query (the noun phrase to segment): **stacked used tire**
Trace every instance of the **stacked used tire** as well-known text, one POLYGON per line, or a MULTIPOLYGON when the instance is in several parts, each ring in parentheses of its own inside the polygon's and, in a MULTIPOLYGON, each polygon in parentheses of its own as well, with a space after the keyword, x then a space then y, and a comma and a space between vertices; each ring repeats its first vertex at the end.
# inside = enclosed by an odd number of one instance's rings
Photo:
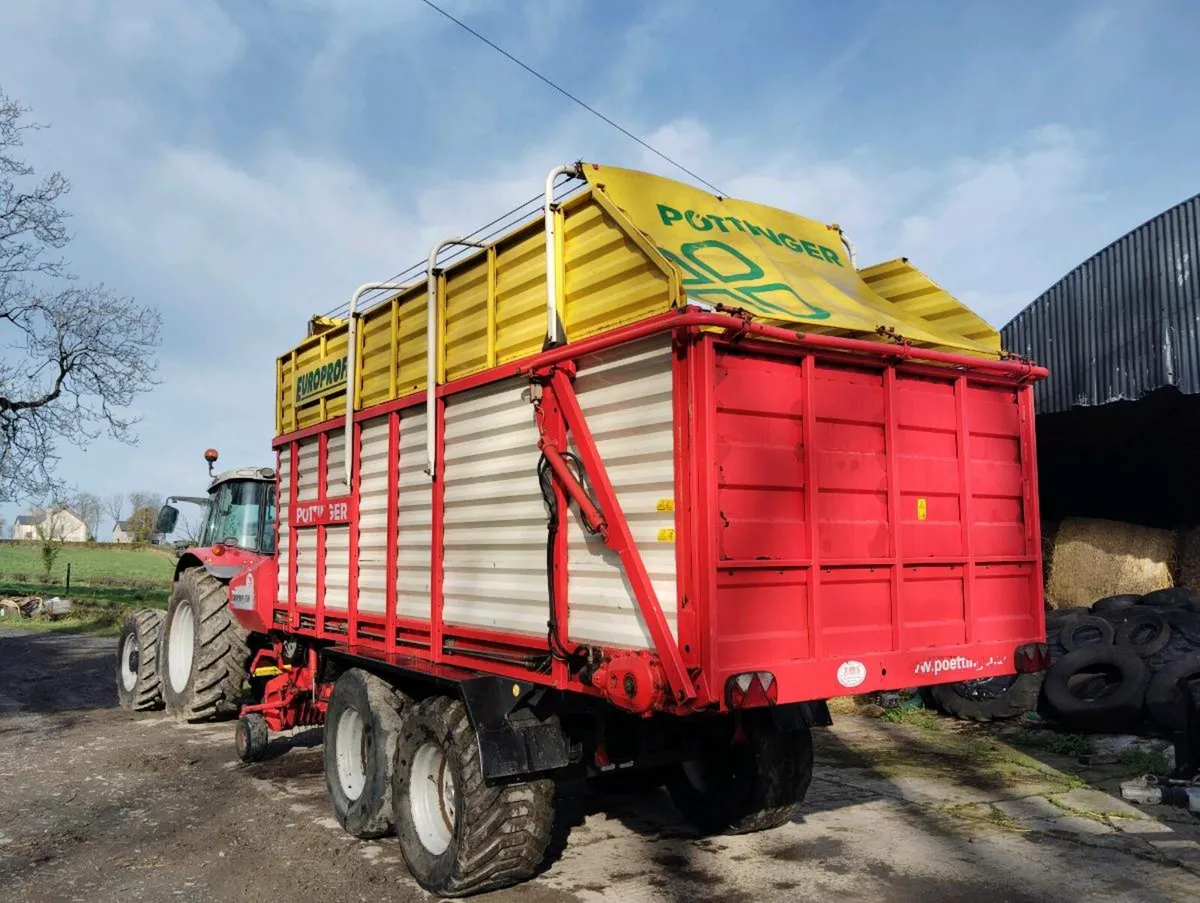
POLYGON ((1179 687, 1180 678, 1188 680, 1200 700, 1200 597, 1187 588, 1171 588, 1140 595, 1120 595, 1101 598, 1088 607, 1058 609, 1047 614, 1047 638, 1052 662, 1042 684, 1039 713, 1076 731, 1107 733, 1128 732, 1147 726, 1168 734, 1184 728, 1184 702, 1179 687))

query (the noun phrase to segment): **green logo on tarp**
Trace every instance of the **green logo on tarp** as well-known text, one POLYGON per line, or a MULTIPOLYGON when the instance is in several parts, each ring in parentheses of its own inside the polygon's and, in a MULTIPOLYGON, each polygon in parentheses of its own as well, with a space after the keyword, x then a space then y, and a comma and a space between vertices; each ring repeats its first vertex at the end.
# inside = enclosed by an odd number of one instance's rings
MULTIPOLYGON (((687 275, 681 286, 690 297, 760 312, 768 316, 822 320, 831 317, 829 312, 806 301, 792 286, 782 282, 761 282, 768 276, 759 264, 732 246, 715 238, 683 243, 676 252, 660 247, 660 251, 687 275)), ((658 203, 658 211, 664 225, 685 223, 697 232, 739 232, 764 238, 776 245, 839 267, 844 266, 838 254, 830 248, 757 226, 743 219, 680 210, 658 203)))
POLYGON ((343 357, 324 362, 297 374, 295 380, 295 401, 296 405, 330 394, 339 389, 345 387, 347 375, 347 357, 343 357))

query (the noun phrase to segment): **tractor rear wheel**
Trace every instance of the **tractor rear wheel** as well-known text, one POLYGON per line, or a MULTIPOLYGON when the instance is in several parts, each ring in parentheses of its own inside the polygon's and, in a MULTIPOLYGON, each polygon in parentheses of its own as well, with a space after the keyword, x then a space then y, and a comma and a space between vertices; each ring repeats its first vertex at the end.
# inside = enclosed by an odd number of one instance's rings
POLYGON ((729 743, 715 744, 707 748, 702 758, 686 762, 675 768, 667 782, 667 788, 674 804, 687 821, 704 834, 745 834, 778 827, 792 820, 807 793, 813 773, 813 749, 810 729, 779 730, 765 717, 744 722, 744 736, 732 737, 729 743))
POLYGON ((192 567, 181 572, 176 581, 166 614, 161 644, 163 698, 168 713, 185 722, 199 722, 216 718, 229 718, 237 715, 250 656, 246 633, 235 620, 230 610, 226 586, 202 567, 192 567))
POLYGON ((145 711, 160 707, 162 703, 162 690, 158 654, 163 615, 161 611, 145 609, 133 612, 127 616, 122 625, 118 647, 117 678, 117 692, 119 705, 128 711, 145 711))

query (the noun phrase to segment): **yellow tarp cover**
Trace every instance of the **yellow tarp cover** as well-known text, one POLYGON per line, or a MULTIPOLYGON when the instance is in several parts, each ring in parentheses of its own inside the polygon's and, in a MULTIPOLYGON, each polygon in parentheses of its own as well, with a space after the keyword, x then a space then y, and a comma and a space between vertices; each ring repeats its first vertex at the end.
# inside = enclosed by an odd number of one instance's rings
MULTIPOLYGON (((935 322, 948 314, 970 313, 940 288, 941 312, 906 310, 900 299, 887 298, 872 288, 852 265, 839 233, 825 224, 765 205, 712 195, 692 186, 639 172, 587 163, 585 173, 592 187, 602 191, 682 272, 682 287, 690 300, 744 309, 759 319, 829 331, 874 335, 879 327, 887 327, 916 344, 994 355, 1000 344, 994 330, 971 314, 971 330, 965 336, 952 325, 935 322)), ((935 285, 914 268, 912 272, 929 284, 935 285)))

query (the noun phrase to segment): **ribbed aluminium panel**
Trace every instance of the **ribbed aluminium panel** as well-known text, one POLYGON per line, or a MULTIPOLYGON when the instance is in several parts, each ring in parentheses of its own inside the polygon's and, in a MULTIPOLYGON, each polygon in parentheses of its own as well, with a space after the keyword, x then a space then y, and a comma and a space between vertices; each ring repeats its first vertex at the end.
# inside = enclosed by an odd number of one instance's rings
POLYGON ((328 434, 326 474, 324 474, 326 495, 331 497, 347 495, 349 491, 345 482, 345 450, 346 446, 344 430, 338 429, 328 434))
POLYGON ((599 203, 584 195, 565 203, 563 282, 563 321, 567 336, 574 341, 667 311, 671 307, 670 279, 663 269, 631 240, 622 227, 599 203))
POLYGON ((445 622, 544 635, 548 612, 546 565, 546 514, 536 474, 539 434, 534 420, 527 379, 515 378, 450 397, 446 411, 443 611, 445 622))
POLYGON ((303 605, 312 606, 316 604, 317 527, 298 528, 293 531, 295 537, 297 580, 296 603, 303 605))
POLYGON ((432 493, 430 477, 425 473, 425 441, 427 421, 424 406, 404 409, 400 421, 397 502, 398 508, 397 531, 397 615, 428 620, 430 616, 430 575, 431 565, 432 493))
POLYGON ((291 447, 285 446, 280 450, 279 477, 279 485, 277 503, 277 522, 279 526, 277 599, 282 604, 288 604, 291 546, 291 529, 289 525, 291 474, 291 447))
POLYGON ((309 500, 318 498, 319 492, 318 484, 319 456, 319 436, 313 436, 299 441, 297 477, 298 500, 309 500))
POLYGON ((358 528, 358 607, 360 611, 370 613, 384 613, 386 609, 388 489, 389 416, 365 421, 360 432, 361 444, 359 470, 360 492, 358 528))
POLYGON ((347 610, 348 605, 349 545, 349 525, 329 526, 325 528, 325 563, 324 585, 325 589, 324 604, 327 609, 347 610))
POLYGON ((1200 394, 1200 198, 1199 194, 1157 216, 1090 258, 1035 300, 1001 330, 1005 348, 1050 368, 1050 377, 1034 386, 1035 402, 1039 414, 1138 398, 1158 388, 1172 386, 1187 394, 1200 394))
MULTIPOLYGON (((660 336, 581 359, 574 388, 673 635, 676 629, 677 609, 674 531, 674 463, 671 355, 670 337, 660 336)), ((569 534, 569 632, 571 640, 645 648, 653 647, 652 641, 617 556, 605 548, 600 538, 584 531, 572 507, 569 534)))

